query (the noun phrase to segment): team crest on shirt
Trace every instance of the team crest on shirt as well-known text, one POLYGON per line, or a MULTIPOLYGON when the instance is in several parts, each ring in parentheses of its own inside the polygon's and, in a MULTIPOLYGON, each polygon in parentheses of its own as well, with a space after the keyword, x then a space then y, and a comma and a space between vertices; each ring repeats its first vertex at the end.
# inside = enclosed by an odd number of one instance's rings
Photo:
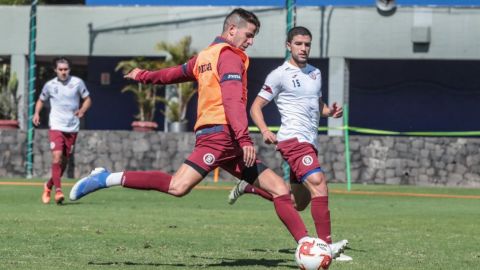
POLYGON ((302 159, 302 163, 306 166, 310 166, 313 162, 313 158, 309 155, 304 156, 302 159))
POLYGON ((313 71, 309 73, 310 79, 311 77, 314 81, 316 79, 317 75, 316 76, 315 71, 313 71))
POLYGON ((68 88, 73 89, 74 87, 74 85, 72 84, 68 84, 68 88))
POLYGON ((267 85, 263 85, 262 90, 263 90, 271 94, 273 94, 273 92, 271 88, 267 85))
POLYGON ((208 153, 204 155, 203 158, 204 163, 208 165, 212 165, 215 161, 215 158, 213 154, 209 153, 208 153))
POLYGON ((51 141, 53 142, 50 142, 50 148, 52 151, 55 147, 55 142, 51 141))
POLYGON ((56 94, 58 93, 58 87, 56 87, 53 89, 53 93, 56 94))

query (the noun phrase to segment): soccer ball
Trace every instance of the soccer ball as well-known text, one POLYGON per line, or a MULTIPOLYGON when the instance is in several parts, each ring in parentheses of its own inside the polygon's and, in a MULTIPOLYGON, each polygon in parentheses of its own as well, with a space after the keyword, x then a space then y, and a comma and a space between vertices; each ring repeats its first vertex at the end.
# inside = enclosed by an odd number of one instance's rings
POLYGON ((298 245, 295 254, 295 258, 298 265, 300 269, 305 270, 313 270, 328 269, 332 261, 332 253, 330 248, 328 244, 324 241, 318 238, 311 238, 298 245))

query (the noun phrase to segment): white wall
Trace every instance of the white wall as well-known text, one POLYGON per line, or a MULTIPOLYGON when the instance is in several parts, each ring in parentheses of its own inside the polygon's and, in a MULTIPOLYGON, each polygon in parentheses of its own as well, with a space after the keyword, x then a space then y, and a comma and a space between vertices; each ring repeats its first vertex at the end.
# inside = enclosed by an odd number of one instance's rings
MULTIPOLYGON (((374 7, 351 8, 341 7, 326 7, 323 13, 321 7, 302 7, 297 9, 297 24, 307 26, 315 36, 311 57, 373 58, 388 59, 396 58, 429 59, 480 59, 480 8, 429 8, 399 7, 396 13, 387 17, 379 15, 374 7), (431 43, 427 52, 413 52, 412 26, 420 24, 430 26, 431 30, 431 43), (323 40, 323 52, 321 56, 322 47, 321 40, 323 40)), ((84 56, 89 55, 89 23, 93 24, 93 29, 128 26, 227 14, 233 7, 97 7, 75 6, 39 6, 38 11, 38 32, 37 55, 73 55, 84 56)), ((107 32, 98 34, 94 43, 92 54, 97 56, 142 55, 154 56, 162 54, 154 49, 155 45, 159 41, 175 42, 184 36, 191 35, 193 39, 193 47, 198 50, 206 47, 221 30, 223 17, 193 22, 188 22, 165 26, 159 26, 107 32)), ((0 25, 5 26, 0 28, 0 55, 28 54, 28 45, 29 7, 0 6, 0 25)), ((262 23, 261 30, 255 41, 254 46, 247 51, 251 57, 283 57, 285 36, 285 10, 257 13, 262 23)))

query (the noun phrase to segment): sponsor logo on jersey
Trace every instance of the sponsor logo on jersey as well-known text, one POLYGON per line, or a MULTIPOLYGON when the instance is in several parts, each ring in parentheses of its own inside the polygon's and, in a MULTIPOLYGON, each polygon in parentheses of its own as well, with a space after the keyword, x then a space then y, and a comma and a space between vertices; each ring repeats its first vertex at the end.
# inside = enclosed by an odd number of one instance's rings
POLYGON ((221 82, 234 80, 235 81, 241 81, 242 79, 241 75, 237 73, 228 73, 224 74, 221 80, 221 82))
POLYGON ((263 85, 262 90, 263 90, 271 94, 273 94, 273 92, 271 88, 267 85, 263 85))
POLYGON ((201 73, 208 71, 211 71, 212 69, 211 63, 206 63, 208 64, 203 64, 198 66, 198 72, 201 73))
POLYGON ((313 162, 313 158, 309 155, 304 156, 302 159, 302 163, 306 166, 310 166, 313 162))
POLYGON ((50 148, 52 151, 55 147, 55 142, 51 141, 53 142, 50 142, 50 148))
POLYGON ((314 81, 316 79, 317 75, 316 76, 315 71, 313 71, 309 73, 310 79, 311 77, 314 81))
POLYGON ((213 154, 209 153, 208 153, 204 155, 203 158, 204 163, 208 165, 212 165, 215 161, 215 158, 213 154))

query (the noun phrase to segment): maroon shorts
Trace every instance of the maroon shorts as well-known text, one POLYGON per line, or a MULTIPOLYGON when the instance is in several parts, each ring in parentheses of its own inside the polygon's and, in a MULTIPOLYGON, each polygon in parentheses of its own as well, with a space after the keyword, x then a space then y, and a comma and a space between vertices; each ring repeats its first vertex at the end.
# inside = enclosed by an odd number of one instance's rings
POLYGON ((72 154, 76 140, 77 136, 77 133, 69 133, 56 130, 49 130, 50 147, 51 151, 62 151, 64 155, 68 157, 72 154))
POLYGON ((257 158, 256 165, 247 168, 243 161, 243 150, 235 140, 233 133, 228 125, 216 125, 196 130, 196 142, 194 150, 187 159, 185 163, 199 172, 202 176, 206 176, 209 172, 219 167, 227 171, 234 176, 247 182, 252 183, 257 179, 259 174, 267 168, 257 158))
POLYGON ((291 168, 291 173, 290 177, 292 181, 303 182, 311 173, 321 172, 321 168, 318 159, 317 155, 317 151, 313 145, 309 143, 305 142, 299 142, 297 138, 293 138, 288 140, 280 141, 277 145, 277 149, 281 154, 282 156, 287 162, 291 168))

